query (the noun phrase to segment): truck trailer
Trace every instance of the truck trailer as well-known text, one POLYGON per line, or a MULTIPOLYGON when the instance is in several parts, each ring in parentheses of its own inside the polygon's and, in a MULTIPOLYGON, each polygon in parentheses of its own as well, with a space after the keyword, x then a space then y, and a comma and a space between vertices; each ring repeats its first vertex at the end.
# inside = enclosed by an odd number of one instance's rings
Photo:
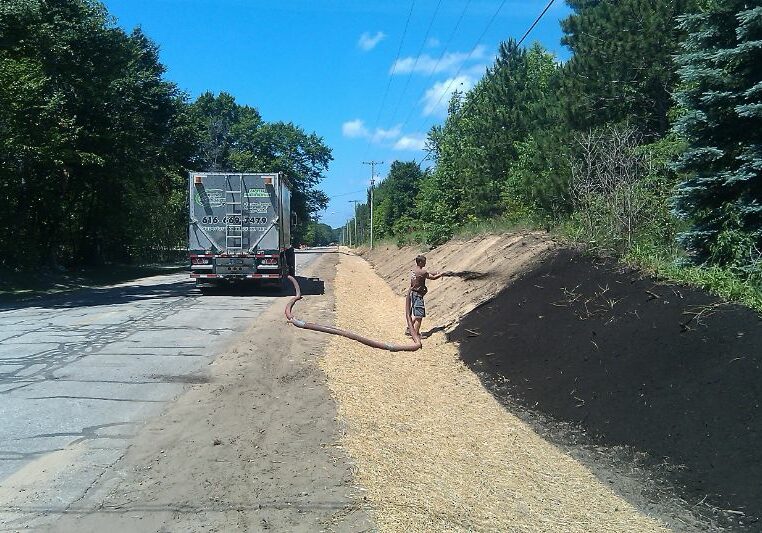
POLYGON ((280 284, 286 276, 295 274, 295 255, 291 240, 291 227, 297 223, 291 212, 291 185, 282 173, 189 172, 189 237, 188 246, 191 274, 201 290, 228 284, 248 282, 266 282, 280 284))

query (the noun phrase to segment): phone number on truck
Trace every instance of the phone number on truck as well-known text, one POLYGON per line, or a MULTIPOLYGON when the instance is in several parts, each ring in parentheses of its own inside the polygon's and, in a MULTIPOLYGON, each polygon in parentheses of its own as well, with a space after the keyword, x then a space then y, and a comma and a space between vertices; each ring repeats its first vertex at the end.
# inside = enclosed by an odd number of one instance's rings
POLYGON ((230 217, 221 217, 223 218, 209 216, 207 217, 203 217, 201 223, 204 224, 219 224, 217 223, 228 224, 261 225, 266 224, 268 220, 267 217, 243 217, 243 220, 240 216, 230 217))

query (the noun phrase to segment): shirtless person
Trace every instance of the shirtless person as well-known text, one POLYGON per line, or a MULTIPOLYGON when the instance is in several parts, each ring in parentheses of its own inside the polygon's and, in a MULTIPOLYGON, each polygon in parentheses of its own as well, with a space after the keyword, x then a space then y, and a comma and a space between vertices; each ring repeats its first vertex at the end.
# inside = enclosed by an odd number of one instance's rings
MULTIPOLYGON (((436 272, 429 272, 425 269, 426 261, 426 257, 422 255, 418 255, 415 259, 416 266, 411 270, 410 285, 411 307, 411 315, 413 327, 416 333, 420 336, 420 329, 422 320, 425 316, 425 311, 424 296, 427 292, 426 279, 436 280, 448 274, 447 272, 438 273, 436 272)), ((409 334, 409 331, 405 333, 409 334)))

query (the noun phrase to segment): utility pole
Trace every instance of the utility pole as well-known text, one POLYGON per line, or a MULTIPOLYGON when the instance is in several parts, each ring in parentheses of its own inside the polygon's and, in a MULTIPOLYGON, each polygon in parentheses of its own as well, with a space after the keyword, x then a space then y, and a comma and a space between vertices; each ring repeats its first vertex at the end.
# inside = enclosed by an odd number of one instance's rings
POLYGON ((370 248, 373 249, 373 194, 375 182, 375 165, 380 165, 385 163, 382 161, 372 161, 362 163, 371 166, 371 178, 370 183, 371 187, 370 204, 370 248))
POLYGON ((349 200, 349 203, 354 203, 355 217, 354 215, 355 237, 355 245, 357 245, 359 241, 358 240, 357 219, 357 204, 360 202, 357 200, 349 200))

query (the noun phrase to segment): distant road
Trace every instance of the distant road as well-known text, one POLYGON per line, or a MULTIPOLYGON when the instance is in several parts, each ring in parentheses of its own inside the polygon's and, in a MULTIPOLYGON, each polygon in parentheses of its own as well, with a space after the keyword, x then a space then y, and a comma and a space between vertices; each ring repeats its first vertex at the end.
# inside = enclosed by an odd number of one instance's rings
MULTIPOLYGON (((210 296, 201 296, 186 273, 152 277, 106 288, 91 289, 0 305, 0 484, 29 463, 76 444, 84 451, 59 485, 65 487, 65 493, 59 495, 62 505, 80 497, 98 475, 123 454, 129 438, 146 419, 162 410, 166 403, 181 393, 185 384, 204 380, 204 368, 242 332, 248 329, 259 314, 277 300, 278 292, 260 292, 255 295, 238 295, 230 291, 210 296)), ((314 260, 320 253, 297 254, 297 270, 314 260)))

